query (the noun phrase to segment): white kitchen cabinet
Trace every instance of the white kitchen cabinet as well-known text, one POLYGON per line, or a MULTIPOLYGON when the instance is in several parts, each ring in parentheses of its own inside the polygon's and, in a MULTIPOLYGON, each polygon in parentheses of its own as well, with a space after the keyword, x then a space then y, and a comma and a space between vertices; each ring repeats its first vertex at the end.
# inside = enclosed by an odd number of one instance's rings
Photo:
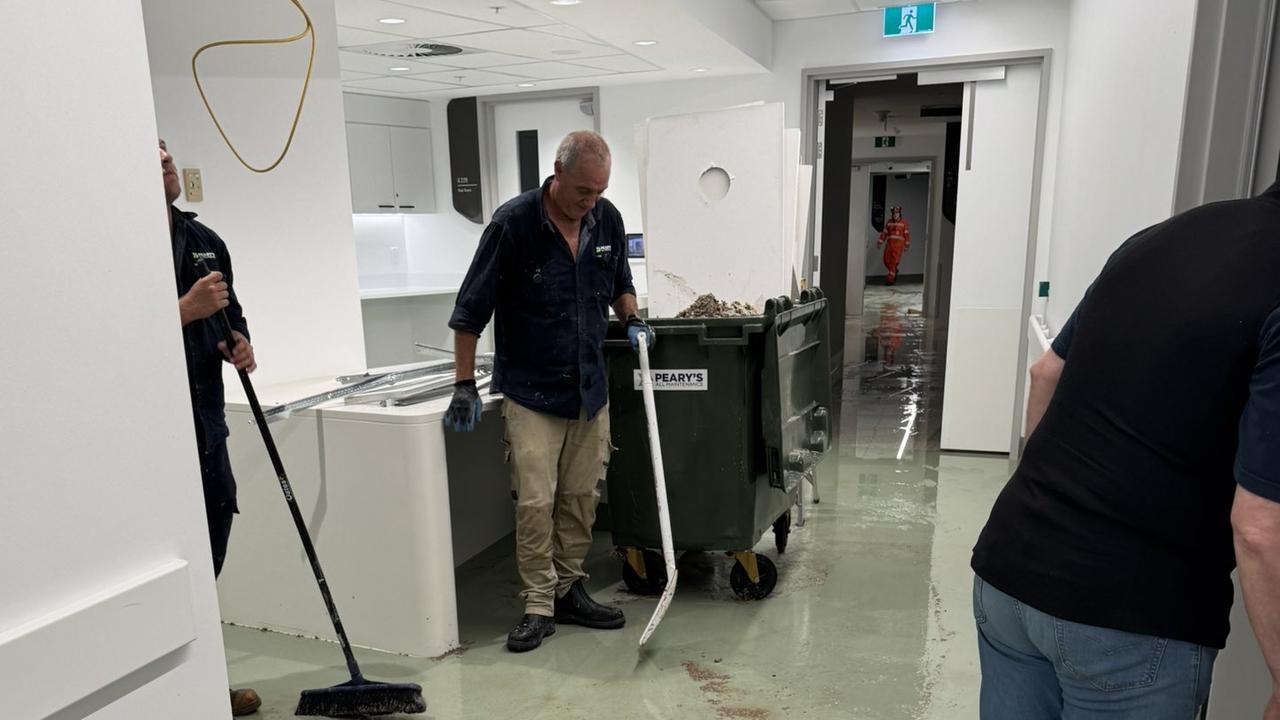
POLYGON ((431 136, 429 129, 402 127, 389 127, 393 184, 396 195, 396 204, 401 212, 435 212, 435 195, 432 168, 431 136))
POLYGON ((433 213, 435 208, 430 129, 348 122, 346 126, 353 213, 433 213))

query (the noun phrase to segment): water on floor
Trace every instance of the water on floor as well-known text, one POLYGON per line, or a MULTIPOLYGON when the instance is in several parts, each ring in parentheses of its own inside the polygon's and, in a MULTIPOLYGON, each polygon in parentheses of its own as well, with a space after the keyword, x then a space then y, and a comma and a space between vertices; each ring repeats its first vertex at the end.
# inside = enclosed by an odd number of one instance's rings
MULTIPOLYGON (((421 683, 430 708, 424 718, 481 720, 674 719, 780 720, 790 718, 873 720, 964 720, 976 717, 978 677, 970 599, 969 550, 1007 473, 1006 459, 938 453, 945 329, 920 315, 921 286, 869 287, 864 317, 849 321, 839 445, 819 481, 820 503, 811 506, 806 527, 794 529, 787 552, 779 556, 768 533, 757 549, 777 559, 780 578, 775 594, 760 602, 737 601, 727 581, 732 560, 712 553, 682 559, 679 592, 659 631, 642 652, 636 645, 656 600, 631 594, 623 588, 607 536, 598 537, 589 565, 592 594, 627 611, 628 627, 618 631, 593 631, 564 625, 537 651, 517 656, 504 650, 505 634, 522 612, 511 542, 495 546, 461 568, 458 580, 462 648, 442 658, 421 660, 370 652, 357 652, 370 678, 421 683)), ((228 626, 225 631, 230 678, 235 686, 253 686, 264 696, 262 718, 290 718, 299 690, 342 682, 341 654, 333 644, 228 626)))

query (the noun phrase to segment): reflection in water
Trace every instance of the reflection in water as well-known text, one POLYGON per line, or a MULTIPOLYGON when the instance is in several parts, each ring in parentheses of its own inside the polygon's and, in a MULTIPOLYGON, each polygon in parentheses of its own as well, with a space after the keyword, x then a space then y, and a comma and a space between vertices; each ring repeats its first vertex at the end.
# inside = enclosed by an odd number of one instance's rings
MULTIPOLYGON (((936 453, 940 432, 946 332, 943 321, 926 319, 923 313, 923 285, 905 284, 892 287, 868 285, 865 296, 863 317, 847 319, 846 346, 854 356, 846 364, 843 384, 841 422, 841 450, 846 458, 925 461, 926 449, 936 453)), ((936 460, 924 464, 936 467, 936 460)))

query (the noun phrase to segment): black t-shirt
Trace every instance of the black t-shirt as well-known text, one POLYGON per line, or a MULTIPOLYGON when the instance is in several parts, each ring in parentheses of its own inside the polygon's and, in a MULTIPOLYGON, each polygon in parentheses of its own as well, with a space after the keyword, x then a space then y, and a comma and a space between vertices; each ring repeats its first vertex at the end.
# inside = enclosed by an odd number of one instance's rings
POLYGON ((1070 621, 1224 648, 1234 590, 1229 576, 1235 564, 1230 512, 1237 482, 1255 494, 1280 502, 1280 229, 1280 186, 1256 199, 1207 205, 1142 232, 1115 253, 1055 341, 1054 351, 1066 360, 1061 379, 1041 424, 1032 435, 1017 471, 1001 494, 975 548, 972 567, 986 582, 1035 608, 1070 621))

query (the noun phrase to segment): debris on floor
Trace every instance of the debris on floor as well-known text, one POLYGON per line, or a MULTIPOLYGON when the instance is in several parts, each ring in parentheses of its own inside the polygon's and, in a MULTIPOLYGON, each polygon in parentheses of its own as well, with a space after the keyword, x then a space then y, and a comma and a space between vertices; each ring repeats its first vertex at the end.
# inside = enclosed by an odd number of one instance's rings
POLYGON ((746 303, 740 302, 725 302, 720 300, 713 294, 708 293, 700 296, 688 307, 676 315, 677 318, 731 317, 761 315, 760 311, 746 303))

